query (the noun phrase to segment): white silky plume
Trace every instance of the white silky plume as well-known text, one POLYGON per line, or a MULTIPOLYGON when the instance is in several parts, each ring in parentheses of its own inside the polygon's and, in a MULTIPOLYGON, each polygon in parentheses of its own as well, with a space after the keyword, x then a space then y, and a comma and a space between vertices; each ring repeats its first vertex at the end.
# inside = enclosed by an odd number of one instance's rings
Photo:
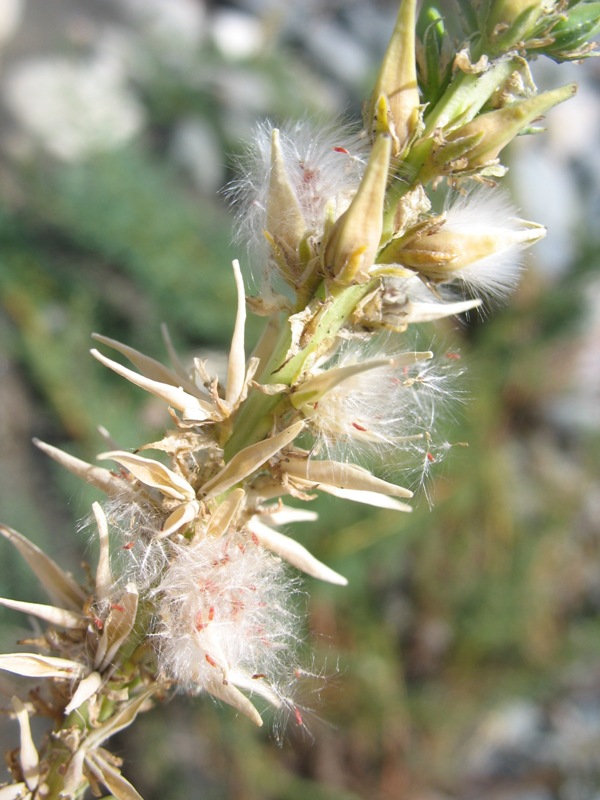
POLYGON ((522 269, 524 248, 543 236, 538 225, 533 231, 518 217, 514 206, 504 192, 479 190, 454 198, 446 213, 446 221, 442 230, 445 234, 456 235, 462 239, 465 256, 472 245, 475 252, 483 243, 493 250, 491 254, 461 266, 453 272, 472 292, 492 300, 502 300, 517 287, 522 269))
POLYGON ((259 694, 270 700, 284 700, 278 689, 279 684, 297 666, 292 663, 297 639, 295 631, 297 618, 288 601, 296 592, 296 585, 279 559, 266 550, 248 533, 231 533, 224 536, 208 536, 192 546, 173 545, 173 558, 155 592, 159 620, 154 639, 163 672, 185 690, 214 692, 213 686, 233 684, 250 694, 259 694))
POLYGON ((146 591, 156 584, 168 563, 168 554, 164 544, 158 539, 164 517, 150 504, 135 501, 129 496, 116 498, 103 504, 109 529, 114 538, 111 550, 111 559, 114 574, 118 577, 115 583, 115 591, 130 582, 135 584, 140 592, 146 591))
MULTIPOLYGON (((338 125, 318 126, 303 119, 280 129, 279 140, 286 173, 306 223, 307 232, 319 241, 324 231, 326 218, 336 219, 346 210, 358 188, 365 166, 364 145, 350 128, 338 125)), ((252 143, 239 165, 241 178, 232 184, 229 193, 237 207, 237 239, 247 245, 251 260, 262 260, 268 249, 264 235, 271 168, 271 142, 274 126, 269 122, 258 126, 252 143)))
MULTIPOLYGON (((336 368, 388 357, 391 363, 352 376, 338 384, 313 404, 309 404, 303 409, 316 440, 316 453, 323 449, 330 457, 340 460, 370 460, 374 457, 382 459, 391 452, 403 451, 407 457, 406 468, 414 468, 415 458, 420 468, 426 455, 432 460, 432 450, 446 449, 446 442, 442 446, 434 440, 440 409, 456 396, 455 381, 458 371, 455 359, 446 356, 422 359, 413 364, 401 365, 406 353, 390 351, 380 340, 366 355, 364 343, 350 342, 343 346, 335 361, 336 368)), ((324 367, 331 368, 331 362, 324 367)))

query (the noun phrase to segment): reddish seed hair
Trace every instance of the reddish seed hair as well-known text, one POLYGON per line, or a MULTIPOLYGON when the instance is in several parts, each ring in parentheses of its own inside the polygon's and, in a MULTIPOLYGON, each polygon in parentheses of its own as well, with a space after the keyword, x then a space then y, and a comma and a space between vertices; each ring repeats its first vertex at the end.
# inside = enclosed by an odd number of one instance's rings
POLYGON ((367 431, 367 429, 356 422, 352 422, 352 426, 356 429, 360 431, 365 432, 367 431))

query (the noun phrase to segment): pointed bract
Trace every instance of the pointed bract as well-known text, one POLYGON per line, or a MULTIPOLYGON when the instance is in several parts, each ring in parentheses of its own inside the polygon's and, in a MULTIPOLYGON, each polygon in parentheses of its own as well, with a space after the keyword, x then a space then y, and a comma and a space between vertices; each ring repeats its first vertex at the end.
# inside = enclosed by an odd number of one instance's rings
POLYGON ((245 337, 246 305, 244 285, 238 260, 232 262, 237 292, 237 311, 235 325, 229 355, 225 401, 231 410, 236 408, 241 397, 245 382, 246 362, 244 341, 245 337))
POLYGON ((304 427, 304 423, 301 419, 279 433, 269 438, 247 447, 235 454, 222 470, 204 485, 201 490, 207 499, 215 496, 227 490, 245 478, 294 440, 300 433, 304 427))
POLYGON ((324 258, 326 269, 331 272, 337 282, 344 285, 367 282, 380 244, 383 227, 383 213, 391 152, 391 137, 381 133, 375 141, 366 170, 357 192, 346 212, 337 220, 326 247, 324 258))
POLYGON ((99 672, 94 671, 80 681, 70 701, 64 709, 65 716, 69 714, 80 706, 96 693, 102 684, 102 677, 99 672))
POLYGON ((119 770, 98 752, 94 752, 87 755, 85 761, 88 768, 93 772, 95 776, 109 791, 116 800, 144 800, 141 796, 129 781, 126 780, 119 770))
POLYGON ((211 418, 216 415, 216 409, 209 401, 198 397, 186 391, 181 387, 147 378, 102 355, 99 351, 92 349, 91 354, 101 363, 139 387, 158 397, 177 410, 181 411, 186 419, 192 419, 196 421, 203 421, 211 418))
POLYGON ((107 496, 112 497, 120 495, 127 488, 123 481, 104 468, 92 465, 61 450, 37 439, 33 439, 34 444, 58 463, 84 481, 103 491, 107 496))
POLYGON ((55 678, 71 680, 80 676, 85 672, 85 665, 68 659, 41 655, 36 653, 16 653, 12 654, 0 654, 0 669, 27 677, 36 678, 55 678))
POLYGON ((7 526, 0 524, 0 533, 14 545, 26 561, 53 602, 60 606, 66 606, 69 610, 80 611, 87 598, 85 593, 77 583, 48 556, 39 548, 17 531, 7 526))
POLYGON ((415 50, 416 0, 401 0, 395 25, 372 95, 367 122, 367 128, 377 131, 387 129, 394 140, 394 155, 401 153, 417 128, 420 99, 417 79, 415 50), (385 108, 382 97, 387 105, 389 121, 381 120, 385 108))
POLYGON ((113 460, 128 469, 135 478, 147 486, 157 489, 166 496, 179 500, 195 500, 195 493, 193 487, 182 477, 158 461, 123 451, 112 451, 97 455, 100 460, 113 460))
POLYGON ((409 490, 376 477, 366 470, 356 465, 325 460, 288 458, 283 466, 285 473, 292 477, 296 477, 318 486, 322 484, 341 489, 349 489, 376 492, 398 498, 411 498, 414 494, 409 490))
POLYGON ((113 584, 113 580, 110 563, 109 539, 108 526, 105 514, 101 506, 97 503, 93 503, 92 507, 98 531, 99 545, 99 554, 95 582, 96 594, 99 600, 103 600, 108 596, 113 584))
POLYGON ((128 637, 135 623, 138 603, 138 590, 134 584, 129 584, 124 592, 112 606, 108 617, 104 623, 94 659, 94 668, 101 671, 112 663, 119 649, 128 637))
POLYGON ((25 705, 16 697, 12 697, 12 705, 20 727, 20 744, 19 759, 24 779, 27 786, 31 791, 35 791, 38 786, 40 776, 39 765, 39 756, 32 737, 29 721, 29 715, 25 705))
POLYGON ((328 567, 317 559, 304 547, 295 540, 270 528, 255 518, 249 521, 248 526, 252 533, 256 535, 261 544, 287 561, 298 569, 315 578, 338 585, 347 585, 348 580, 328 567))
POLYGON ((79 613, 56 607, 37 603, 28 602, 13 600, 6 598, 0 598, 0 605, 36 617, 45 621, 52 625, 74 630, 86 628, 88 621, 86 617, 79 613))

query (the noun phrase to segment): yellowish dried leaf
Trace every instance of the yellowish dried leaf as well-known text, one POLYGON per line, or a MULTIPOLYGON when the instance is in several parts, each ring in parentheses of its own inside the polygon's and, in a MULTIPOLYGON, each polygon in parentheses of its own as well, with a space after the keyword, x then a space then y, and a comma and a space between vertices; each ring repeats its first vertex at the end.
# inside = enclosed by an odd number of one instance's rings
POLYGON ((116 800, 144 800, 141 796, 129 781, 126 780, 119 770, 105 759, 97 752, 89 753, 85 760, 86 765, 93 773, 97 780, 107 788, 116 800))
POLYGON ((261 466, 270 458, 278 453, 298 436, 304 426, 304 421, 298 421, 279 433, 269 438, 247 447, 235 454, 222 470, 201 488, 207 499, 215 496, 225 491, 241 481, 261 466))
POLYGON ((66 716, 76 709, 94 695, 99 688, 102 682, 102 678, 100 674, 94 671, 81 680, 70 701, 65 708, 64 712, 66 716))
POLYGON ((110 459, 127 468, 136 479, 147 486, 158 489, 167 496, 179 500, 195 500, 195 492, 188 482, 183 478, 158 461, 123 451, 110 451, 99 455, 98 459, 105 460, 110 459))
POLYGON ((70 629, 84 629, 87 625, 87 619, 84 615, 64 609, 53 606, 24 601, 13 600, 8 598, 0 598, 0 605, 39 618, 50 624, 70 629))
POLYGON ((20 742, 19 759, 23 776, 27 787, 34 792, 38 785, 40 776, 39 765, 39 756, 32 737, 29 721, 29 714, 24 704, 16 697, 12 697, 12 704, 20 729, 20 742))
POLYGON ((0 533, 14 545, 30 567, 53 602, 60 606, 66 606, 71 610, 80 611, 87 599, 86 593, 66 572, 39 548, 17 531, 0 523, 0 533))
POLYGON ((138 592, 135 584, 130 583, 123 594, 119 597, 118 601, 111 606, 111 610, 104 624, 101 636, 96 653, 94 663, 95 668, 101 670, 112 663, 119 649, 130 633, 135 622, 138 600, 138 592))
POLYGON ((110 564, 109 537, 107 521, 103 510, 99 503, 93 502, 92 507, 97 526, 99 538, 99 555, 95 581, 97 599, 102 600, 108 596, 113 584, 112 574, 110 564))
POLYGON ((338 585, 347 585, 347 579, 322 563, 305 548, 295 540, 279 532, 273 530, 255 518, 249 521, 248 528, 258 539, 263 546, 280 556, 298 569, 315 578, 338 585))
POLYGON ((237 293, 237 310, 235 323, 229 355, 225 401, 230 409, 234 409, 239 401, 245 382, 245 348, 244 344, 246 315, 245 292, 239 262, 235 259, 232 263, 237 293))
POLYGON ((32 439, 35 445, 63 467, 84 481, 98 488, 108 496, 112 497, 123 493, 127 486, 121 479, 114 475, 107 469, 90 464, 44 442, 37 439, 32 439))
POLYGON ((85 665, 68 659, 41 655, 34 653, 13 653, 11 654, 0 654, 0 669, 27 677, 40 678, 57 678, 71 680, 80 676, 85 672, 85 665))

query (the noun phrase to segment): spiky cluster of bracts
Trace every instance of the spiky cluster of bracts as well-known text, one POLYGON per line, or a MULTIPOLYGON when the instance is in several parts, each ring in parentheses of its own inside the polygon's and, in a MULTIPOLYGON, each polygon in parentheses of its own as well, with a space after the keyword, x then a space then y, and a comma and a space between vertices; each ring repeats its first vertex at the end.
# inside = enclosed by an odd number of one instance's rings
MULTIPOLYGON (((171 363, 169 367, 107 337, 95 336, 102 348, 117 351, 131 366, 93 349, 93 355, 105 366, 168 404, 174 427, 161 439, 131 452, 113 448, 98 457, 115 469, 88 464, 40 442, 43 451, 107 495, 104 505, 93 505, 101 552, 93 585, 82 587, 16 530, 0 529, 28 561, 50 596, 52 606, 3 599, 2 604, 42 618, 50 627, 31 652, 0 655, 0 670, 45 682, 48 692, 12 702, 21 730, 21 749, 12 763, 15 783, 0 790, 0 799, 79 797, 87 785, 106 787, 117 798, 138 797, 102 744, 170 688, 208 693, 262 724, 252 697, 291 711, 300 725, 303 721, 288 688, 302 670, 297 663, 298 619, 289 599, 298 590, 295 570, 341 585, 347 581, 279 528, 315 518, 312 512, 286 505, 287 497, 307 502, 318 492, 401 512, 410 511, 411 491, 368 470, 374 463, 425 468, 449 447, 435 437, 437 408, 452 392, 451 368, 457 355, 416 349, 409 327, 476 309, 485 299, 506 295, 517 279, 520 250, 543 236, 542 227, 520 220, 495 184, 504 171, 498 157, 504 146, 547 110, 573 93, 572 85, 538 95, 523 57, 533 49, 559 58, 552 48, 560 32, 563 57, 569 28, 566 3, 502 2, 472 5, 479 29, 468 34, 471 50, 458 47, 431 3, 425 3, 417 26, 414 0, 404 1, 359 135, 334 126, 324 130, 301 122, 284 129, 261 125, 233 192, 239 204, 239 238, 247 243, 258 295, 247 299, 240 266, 232 264, 239 299, 225 381, 216 380, 200 359, 183 368, 164 332, 171 363), (52 710, 57 725, 39 754, 30 735, 29 714, 52 710), (268 318, 265 333, 248 359, 243 341, 247 306, 268 318), (446 204, 434 211, 429 187, 448 186, 446 204)), ((571 55, 583 56, 582 42, 572 40, 571 55)))

